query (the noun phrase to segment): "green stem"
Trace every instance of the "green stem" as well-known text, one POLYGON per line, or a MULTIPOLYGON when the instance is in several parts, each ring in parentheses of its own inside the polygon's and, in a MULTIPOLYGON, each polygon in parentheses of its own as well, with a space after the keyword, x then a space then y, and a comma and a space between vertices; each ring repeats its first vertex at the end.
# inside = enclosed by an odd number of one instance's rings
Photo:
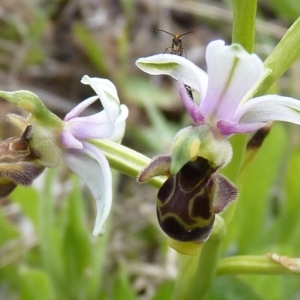
POLYGON ((256 16, 257 0, 232 0, 233 10, 233 21, 232 38, 232 42, 241 44, 247 51, 251 53, 254 49, 255 31, 255 22, 256 16))
MULTIPOLYGON (((237 188, 241 188, 238 186, 239 180, 239 176, 241 169, 242 164, 245 153, 247 142, 247 135, 235 135, 231 138, 231 142, 233 146, 233 156, 232 160, 228 166, 221 170, 222 174, 226 176, 229 179, 236 184, 237 188)), ((226 210, 222 212, 222 216, 227 226, 229 225, 234 216, 239 199, 236 199, 226 210)))
POLYGON ((221 259, 219 263, 217 271, 217 275, 230 275, 253 274, 261 274, 278 275, 291 274, 295 275, 299 275, 299 273, 294 272, 290 270, 282 265, 272 260, 266 256, 232 256, 234 257, 229 257, 221 259))
MULTIPOLYGON (((109 162, 111 167, 122 173, 131 177, 136 178, 141 171, 150 163, 151 159, 144 155, 129 148, 114 142, 107 140, 92 140, 91 143, 100 148, 103 152, 109 162)), ((156 188, 160 188, 160 187, 165 180, 165 177, 159 176, 149 180, 147 183, 156 188)))
POLYGON ((215 276, 223 239, 226 231, 225 224, 222 218, 217 214, 216 217, 212 233, 208 241, 203 246, 200 256, 190 257, 182 257, 176 284, 174 295, 174 300, 185 299, 199 299, 199 295, 201 295, 201 299, 204 298, 210 287, 215 276))
POLYGON ((271 70, 270 74, 266 77, 262 83, 260 83, 258 91, 256 95, 261 95, 265 93, 273 83, 283 75, 294 63, 298 59, 300 55, 300 49, 299 45, 300 41, 300 16, 289 29, 284 36, 269 56, 264 63, 265 67, 271 70))
POLYGON ((233 152, 232 159, 228 165, 224 168, 220 170, 223 175, 224 175, 233 182, 237 183, 236 182, 239 176, 240 171, 243 158, 245 154, 245 151, 247 143, 247 135, 243 135, 239 134, 241 135, 234 135, 230 138, 230 142, 232 146, 233 152))
MULTIPOLYGON (((257 0, 232 0, 233 10, 233 23, 232 42, 241 44, 248 52, 253 52, 254 47, 255 33, 255 22, 256 14, 257 0)), ((236 183, 239 175, 241 165, 245 152, 247 141, 247 135, 234 135, 231 139, 231 143, 233 147, 233 157, 229 165, 221 171, 224 175, 235 183, 236 183)), ((223 215, 225 220, 226 224, 228 224, 232 218, 234 214, 237 201, 229 207, 223 215)))

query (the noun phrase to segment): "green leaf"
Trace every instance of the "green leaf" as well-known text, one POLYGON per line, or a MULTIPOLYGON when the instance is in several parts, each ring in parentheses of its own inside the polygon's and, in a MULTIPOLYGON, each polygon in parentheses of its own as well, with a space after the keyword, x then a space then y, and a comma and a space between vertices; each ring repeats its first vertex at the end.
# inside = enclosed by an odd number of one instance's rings
POLYGON ((65 223, 58 227, 56 229, 63 231, 62 240, 62 250, 63 262, 64 278, 67 278, 66 283, 68 283, 68 289, 71 297, 73 298, 84 293, 87 286, 85 282, 85 272, 89 267, 92 248, 90 241, 90 234, 85 223, 85 211, 83 205, 83 200, 81 196, 81 192, 78 178, 72 175, 73 188, 68 198, 65 209, 62 209, 61 213, 65 223))
POLYGON ((13 192, 10 196, 11 199, 20 206, 22 211, 33 223, 36 228, 38 227, 39 223, 39 196, 37 192, 34 188, 28 187, 26 187, 19 185, 13 192))
POLYGON ((84 49, 92 64, 103 76, 104 77, 109 76, 108 72, 109 68, 107 66, 106 61, 106 57, 102 48, 98 45, 102 44, 95 40, 90 31, 88 31, 86 27, 82 24, 81 23, 77 23, 73 25, 72 30, 75 37, 81 45, 83 49, 84 49))
POLYGON ((20 271, 20 285, 21 299, 24 300, 54 300, 59 299, 56 295, 50 279, 48 275, 44 271, 37 269, 22 267, 20 271))
MULTIPOLYGON (((245 276, 241 276, 241 277, 245 283, 252 287, 253 291, 260 297, 257 299, 267 300, 271 299, 273 300, 292 299, 296 299, 295 294, 299 289, 299 280, 297 276, 258 276, 249 275, 245 276)), ((243 297, 239 299, 244 299, 243 297)))
POLYGON ((176 283, 172 280, 167 280, 164 282, 159 286, 157 291, 155 295, 152 299, 153 300, 171 300, 173 295, 175 284, 176 283))
POLYGON ((124 300, 122 299, 131 300, 136 300, 137 298, 131 286, 125 266, 121 265, 119 268, 116 279, 113 286, 113 295, 111 299, 118 300, 124 300))
POLYGON ((47 16, 45 14, 45 10, 42 10, 36 6, 32 6, 30 22, 29 22, 25 33, 24 40, 26 40, 28 50, 26 62, 29 66, 36 64, 39 64, 45 61, 46 57, 45 48, 42 44, 44 40, 43 36, 45 32, 48 22, 47 16))
POLYGON ((271 189, 279 173, 279 169, 281 165, 281 158, 285 151, 287 143, 285 130, 282 124, 275 124, 270 133, 264 142, 259 152, 251 170, 240 192, 236 210, 234 217, 228 227, 226 239, 227 242, 234 240, 238 247, 239 254, 251 253, 251 251, 257 252, 260 248, 265 246, 268 242, 268 237, 264 237, 263 242, 260 238, 265 224, 267 220, 268 205, 268 201, 271 189))
POLYGON ((291 150, 291 154, 287 166, 285 175, 283 183, 284 193, 283 192, 284 198, 282 196, 279 200, 284 200, 281 211, 280 219, 271 230, 274 234, 276 231, 276 242, 283 246, 286 254, 294 256, 299 256, 298 250, 300 246, 299 233, 298 229, 300 225, 300 221, 299 214, 297 207, 299 206, 299 197, 300 193, 299 176, 298 176, 300 168, 300 147, 298 146, 291 150))
POLYGON ((64 258, 62 252, 62 232, 56 226, 56 215, 55 198, 53 190, 54 180, 57 175, 57 170, 48 169, 45 174, 45 185, 40 193, 39 222, 38 235, 40 243, 40 253, 42 260, 43 266, 51 278, 55 282, 55 286, 63 291, 65 288, 65 284, 64 280, 66 274, 64 272, 64 258))
MULTIPOLYGON (((172 106, 174 103, 174 96, 170 92, 165 90, 162 88, 155 85, 150 81, 140 76, 139 77, 135 76, 131 76, 127 78, 123 78, 121 83, 122 85, 122 90, 124 94, 124 98, 127 98, 135 104, 142 106, 146 103, 150 103, 157 106, 161 108, 166 108, 172 106)), ((179 98, 176 93, 177 98, 179 103, 179 98)))
POLYGON ((284 0, 286 1, 278 0, 270 0, 270 3, 272 6, 276 11, 279 16, 285 18, 286 20, 293 21, 299 17, 300 13, 300 2, 297 0, 284 0))
POLYGON ((289 29, 270 55, 264 62, 265 67, 270 69, 271 73, 266 77, 260 85, 257 94, 258 95, 264 94, 276 80, 280 78, 298 59, 300 56, 300 49, 299 45, 300 41, 300 16, 289 29))
POLYGON ((254 290, 251 286, 239 278, 235 278, 231 276, 221 276, 217 277, 213 283, 209 293, 205 299, 224 300, 263 300, 254 290))
POLYGON ((5 217, 0 209, 0 226, 1 230, 0 239, 0 246, 1 246, 7 242, 18 237, 19 236, 19 232, 15 226, 5 218, 5 217))

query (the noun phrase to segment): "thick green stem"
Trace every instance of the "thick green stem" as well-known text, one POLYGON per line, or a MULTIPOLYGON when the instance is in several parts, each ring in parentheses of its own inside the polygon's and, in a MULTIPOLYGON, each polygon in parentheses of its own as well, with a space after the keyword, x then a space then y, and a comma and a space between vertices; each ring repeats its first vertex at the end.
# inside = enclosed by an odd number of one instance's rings
POLYGON ((215 222, 212 233, 208 241, 203 246, 200 256, 192 257, 182 257, 182 258, 174 294, 174 300, 185 299, 199 299, 199 294, 203 300, 210 287, 215 276, 223 239, 226 231, 225 224, 222 218, 218 214, 216 216, 215 222))
MULTIPOLYGON (((246 1, 242 0, 232 0, 233 12, 233 21, 232 38, 232 42, 241 44, 248 52, 253 52, 254 48, 255 36, 255 27, 257 4, 257 0, 250 0, 246 1)), ((234 182, 236 183, 239 173, 246 146, 247 135, 236 135, 232 137, 231 142, 233 146, 233 158, 231 162, 222 172, 222 173, 234 182)), ((230 211, 234 211, 233 207, 230 211)))
MULTIPOLYGON (((114 142, 107 140, 92 140, 91 142, 102 150, 109 162, 111 167, 116 170, 131 177, 136 178, 141 171, 150 163, 151 159, 146 156, 142 155, 142 154, 124 146, 114 142)), ((165 179, 166 178, 162 176, 158 176, 149 180, 148 183, 157 189, 161 186, 165 179)))
POLYGON ((251 53, 254 49, 255 31, 255 22, 256 16, 257 0, 232 0, 233 10, 233 21, 232 38, 232 42, 241 44, 247 51, 251 53))
POLYGON ((234 257, 229 257, 221 259, 219 263, 217 271, 217 275, 230 275, 253 274, 261 274, 278 275, 291 274, 296 275, 300 274, 292 271, 280 264, 272 260, 266 256, 232 256, 234 257))
POLYGON ((299 45, 300 41, 300 16, 289 29, 284 36, 269 56, 264 63, 265 67, 270 69, 271 71, 270 73, 259 86, 258 90, 257 95, 261 95, 265 93, 273 83, 283 75, 295 62, 300 56, 300 49, 299 45))

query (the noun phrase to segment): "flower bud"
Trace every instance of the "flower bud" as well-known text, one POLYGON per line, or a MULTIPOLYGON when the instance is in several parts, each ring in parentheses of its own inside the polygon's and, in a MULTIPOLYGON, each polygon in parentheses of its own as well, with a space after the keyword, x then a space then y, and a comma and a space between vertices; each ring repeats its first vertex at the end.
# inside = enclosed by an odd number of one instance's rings
POLYGON ((25 129, 21 137, 10 138, 0 142, 0 197, 6 196, 13 191, 14 188, 19 184, 27 186, 31 184, 34 179, 44 170, 44 166, 43 166, 38 162, 39 156, 33 150, 29 145, 29 141, 32 135, 32 126, 28 125, 25 129))
POLYGON ((46 167, 56 167, 59 163, 61 159, 61 152, 59 136, 63 126, 63 121, 49 110, 39 98, 38 96, 31 92, 23 90, 19 91, 11 92, 0 91, 0 97, 13 104, 23 110, 30 112, 29 116, 26 119, 20 116, 12 114, 8 116, 11 123, 12 123, 23 131, 25 129, 24 124, 25 123, 32 125, 32 134, 29 142, 30 148, 39 153, 39 163, 46 167))

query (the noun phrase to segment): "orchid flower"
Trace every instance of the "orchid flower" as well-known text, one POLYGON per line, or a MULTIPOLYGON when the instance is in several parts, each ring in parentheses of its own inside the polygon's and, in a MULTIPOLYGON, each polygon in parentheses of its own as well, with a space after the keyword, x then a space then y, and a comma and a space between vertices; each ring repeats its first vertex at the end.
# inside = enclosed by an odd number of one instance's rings
POLYGON ((83 179, 89 188, 96 202, 97 214, 93 234, 100 235, 104 233, 105 229, 105 223, 111 207, 112 199, 112 176, 108 162, 101 150, 93 144, 93 140, 102 139, 108 139, 115 142, 120 142, 124 134, 125 128, 125 122, 128 115, 128 108, 124 105, 120 105, 119 100, 115 86, 109 80, 84 76, 81 83, 89 85, 93 88, 97 95, 89 98, 79 104, 67 114, 63 121, 48 110, 38 96, 28 91, 6 92, 0 91, 0 96, 10 102, 31 113, 27 119, 14 115, 9 116, 12 123, 23 131, 29 126, 32 126, 32 133, 26 141, 29 149, 38 155, 35 162, 43 167, 56 167, 62 158, 70 169, 83 179), (79 116, 86 108, 98 99, 102 102, 103 110, 98 113, 88 116, 79 116))
POLYGON ((139 68, 148 73, 154 75, 166 74, 171 76, 178 81, 179 94, 193 121, 197 126, 205 124, 209 126, 216 136, 227 136, 236 133, 247 133, 255 131, 265 126, 268 121, 282 121, 300 124, 300 101, 292 98, 275 95, 268 95, 252 98, 251 97, 255 92, 257 87, 268 74, 270 70, 265 68, 259 57, 255 54, 248 54, 239 44, 233 44, 229 46, 225 45, 224 41, 216 40, 209 44, 206 51, 207 73, 185 58, 180 56, 168 54, 161 54, 138 59, 136 64, 139 68), (191 86, 192 90, 199 92, 199 102, 193 101, 186 90, 185 85, 191 86))
POLYGON ((98 148, 88 141, 90 139, 108 139, 116 142, 120 142, 124 134, 125 128, 125 121, 128 115, 128 108, 124 105, 120 105, 116 89, 112 82, 106 79, 94 78, 83 76, 82 83, 90 85, 98 95, 89 98, 82 102, 69 112, 64 119, 64 127, 61 136, 61 143, 64 150, 63 155, 64 160, 70 169, 80 176, 88 186, 93 196, 96 201, 97 213, 93 235, 100 235, 104 233, 104 225, 110 211, 112 200, 112 177, 109 164, 103 153, 98 148), (79 117, 80 113, 87 107, 100 98, 104 109, 100 112, 90 116, 84 117, 79 117))
POLYGON ((237 198, 237 188, 224 177, 217 183, 218 170, 228 164, 232 157, 232 148, 226 137, 232 134, 253 132, 263 127, 270 121, 280 120, 300 124, 300 101, 291 98, 274 95, 268 95, 252 98, 261 82, 270 72, 256 54, 248 54, 238 43, 227 47, 221 39, 210 43, 206 51, 207 73, 182 56, 171 54, 161 54, 138 59, 136 65, 142 70, 152 75, 169 75, 178 81, 179 94, 195 125, 180 130, 176 135, 172 144, 171 155, 157 156, 141 173, 137 180, 141 182, 158 175, 168 175, 167 179, 159 191, 157 198, 157 207, 159 223, 171 240, 170 246, 181 253, 191 255, 198 254, 200 250, 199 245, 207 240, 211 232, 214 222, 215 214, 220 212, 237 198), (190 90, 199 94, 198 101, 194 100, 190 90), (211 218, 202 219, 198 217, 204 213, 211 218), (186 187, 191 184, 191 192, 186 187), (211 186, 211 192, 207 192, 211 186))

